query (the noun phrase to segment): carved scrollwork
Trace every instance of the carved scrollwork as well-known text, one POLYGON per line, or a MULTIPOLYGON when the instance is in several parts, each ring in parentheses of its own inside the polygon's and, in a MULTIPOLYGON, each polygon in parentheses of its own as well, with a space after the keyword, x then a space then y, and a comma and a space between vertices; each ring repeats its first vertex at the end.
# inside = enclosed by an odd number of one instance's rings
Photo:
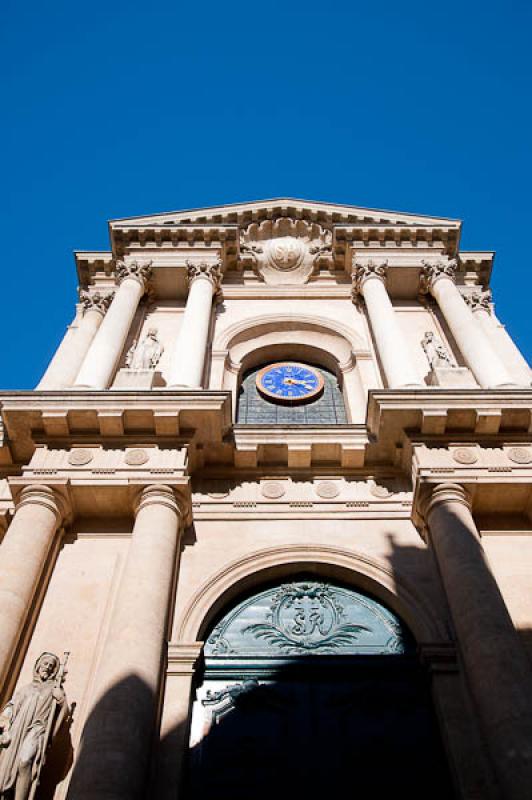
POLYGON ((220 259, 214 262, 210 261, 189 260, 186 261, 188 281, 190 285, 197 279, 206 279, 210 281, 212 285, 214 294, 218 295, 221 289, 222 273, 222 263, 220 259))
POLYGON ((79 298, 85 312, 91 310, 95 310, 104 315, 113 299, 114 293, 110 293, 104 294, 100 292, 96 292, 90 293, 84 290, 79 290, 79 298))
POLYGON ((116 261, 115 272, 118 284, 127 279, 137 280, 141 285, 144 291, 148 289, 148 284, 152 276, 152 261, 144 262, 134 261, 130 262, 116 261))
POLYGON ((464 295, 464 299, 473 312, 480 310, 487 311, 490 315, 492 312, 492 294, 490 290, 479 292, 475 292, 471 294, 464 295))
POLYGON ((442 278, 449 278, 454 281, 458 262, 454 259, 447 260, 439 260, 433 261, 423 260, 422 263, 423 268, 420 279, 420 289, 421 293, 428 293, 436 281, 442 278))
POLYGON ((385 281, 386 279, 388 263, 387 260, 381 262, 377 262, 372 259, 363 260, 359 260, 355 254, 353 254, 352 261, 352 295, 354 299, 357 299, 362 289, 363 283, 371 277, 375 277, 385 281))

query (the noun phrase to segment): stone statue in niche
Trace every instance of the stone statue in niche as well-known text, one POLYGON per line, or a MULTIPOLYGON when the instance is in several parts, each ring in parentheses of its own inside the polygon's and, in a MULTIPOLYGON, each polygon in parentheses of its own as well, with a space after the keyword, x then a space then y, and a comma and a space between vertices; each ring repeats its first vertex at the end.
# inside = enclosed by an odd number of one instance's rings
POLYGON ((456 364, 443 344, 440 339, 435 336, 433 332, 427 330, 421 342, 422 347, 432 370, 442 367, 451 368, 455 368, 456 364))
POLYGON ((19 689, 0 714, 0 800, 33 800, 48 747, 59 730, 69 711, 65 693, 62 686, 66 672, 67 652, 62 663, 58 657, 52 653, 44 652, 39 657, 34 666, 32 683, 19 689))
POLYGON ((134 341, 126 356, 126 367, 132 370, 142 370, 155 369, 164 351, 164 347, 157 337, 157 328, 150 328, 143 340, 138 343, 134 341))

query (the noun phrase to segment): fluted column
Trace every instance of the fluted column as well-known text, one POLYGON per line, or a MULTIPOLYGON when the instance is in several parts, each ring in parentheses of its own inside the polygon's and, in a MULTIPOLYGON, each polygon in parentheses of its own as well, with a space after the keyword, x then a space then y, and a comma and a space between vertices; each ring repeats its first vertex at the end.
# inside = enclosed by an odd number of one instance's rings
POLYGON ((430 291, 436 300, 447 322, 462 355, 481 387, 485 388, 510 387, 515 385, 502 362, 483 332, 476 324, 472 314, 454 281, 456 262, 451 261, 423 262, 423 276, 424 288, 430 291))
POLYGON ((71 800, 133 800, 144 797, 158 703, 158 692, 161 679, 163 652, 168 636, 168 623, 171 600, 179 556, 179 541, 182 524, 182 511, 171 488, 159 485, 146 487, 140 495, 132 537, 98 670, 97 686, 92 706, 82 736, 78 761, 75 768, 68 796, 71 800))
POLYGON ((471 293, 463 297, 471 309, 474 317, 479 323, 492 345, 506 365, 509 372, 519 385, 530 386, 532 378, 530 367, 502 324, 495 318, 492 309, 492 298, 490 290, 471 293))
POLYGON ((69 329, 49 365, 42 379, 36 388, 40 390, 53 390, 65 388, 72 386, 90 346, 98 330, 113 296, 111 293, 105 294, 98 292, 91 293, 84 291, 80 291, 80 300, 85 311, 77 329, 69 329))
POLYGON ((119 286, 114 296, 107 313, 95 336, 83 362, 75 383, 76 388, 103 389, 108 387, 127 339, 139 302, 146 290, 148 281, 151 275, 151 263, 132 262, 127 264, 119 261, 116 266, 116 273, 119 286))
POLYGON ((0 687, 4 682, 5 678, 11 664, 16 647, 55 538, 63 517, 63 510, 58 497, 50 487, 39 485, 33 485, 24 488, 21 493, 14 516, 0 547, 0 687))
POLYGON ((385 375, 388 388, 421 387, 422 383, 408 353, 408 345, 398 324, 394 310, 385 285, 387 266, 387 262, 377 263, 371 260, 360 261, 353 257, 353 296, 363 295, 378 353, 385 375))
POLYGON ((502 796, 508 800, 529 800, 532 783, 532 670, 487 561, 472 514, 467 494, 460 485, 445 484, 435 487, 424 508, 428 537, 437 560, 470 688, 475 701, 485 737, 503 792, 502 796))
POLYGON ((181 326, 172 358, 169 373, 168 388, 201 388, 211 315, 213 295, 219 290, 221 278, 221 263, 187 261, 189 287, 189 292, 181 326))

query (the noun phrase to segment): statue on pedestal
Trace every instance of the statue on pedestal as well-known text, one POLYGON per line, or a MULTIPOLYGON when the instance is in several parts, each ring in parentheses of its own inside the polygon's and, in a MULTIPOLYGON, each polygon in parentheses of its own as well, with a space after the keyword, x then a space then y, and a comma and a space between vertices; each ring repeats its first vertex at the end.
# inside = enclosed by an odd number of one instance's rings
POLYGON ((133 370, 140 370, 155 369, 164 351, 162 343, 158 340, 156 328, 150 328, 143 340, 138 343, 134 341, 126 356, 126 367, 133 370))
POLYGON ((66 673, 65 668, 68 653, 62 664, 58 656, 44 651, 39 657, 34 666, 32 683, 18 690, 0 713, 0 800, 33 800, 48 747, 61 726, 68 712, 68 706, 62 684, 66 673))
POLYGON ((443 344, 440 339, 435 336, 433 332, 427 331, 422 339, 421 344, 431 368, 433 370, 440 367, 453 368, 456 366, 448 351, 443 344))

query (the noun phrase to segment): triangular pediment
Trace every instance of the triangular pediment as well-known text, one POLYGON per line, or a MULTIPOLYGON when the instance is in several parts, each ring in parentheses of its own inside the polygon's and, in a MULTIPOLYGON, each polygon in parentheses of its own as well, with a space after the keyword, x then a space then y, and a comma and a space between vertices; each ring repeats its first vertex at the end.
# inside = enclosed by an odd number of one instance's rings
POLYGON ((345 225, 422 226, 460 227, 460 221, 454 219, 368 208, 317 201, 313 201, 290 198, 275 198, 270 199, 170 212, 112 220, 110 224, 111 228, 128 228, 182 225, 244 225, 265 220, 286 217, 321 223, 325 225, 345 225))

